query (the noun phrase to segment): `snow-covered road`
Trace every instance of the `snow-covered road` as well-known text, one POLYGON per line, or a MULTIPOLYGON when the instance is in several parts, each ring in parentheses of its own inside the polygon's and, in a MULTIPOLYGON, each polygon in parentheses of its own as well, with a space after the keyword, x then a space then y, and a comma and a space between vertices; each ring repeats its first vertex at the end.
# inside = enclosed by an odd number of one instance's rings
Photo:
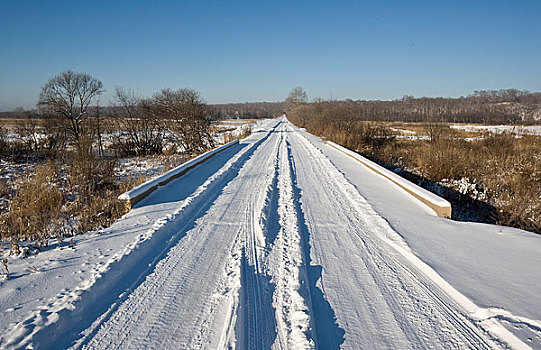
POLYGON ((238 146, 158 190, 142 201, 111 231, 132 230, 138 226, 153 227, 147 234, 137 236, 137 243, 103 263, 103 267, 57 301, 33 313, 3 335, 2 342, 6 347, 24 347, 31 344, 37 348, 156 349, 259 349, 476 348, 520 347, 524 345, 495 320, 488 321, 478 315, 481 309, 450 285, 409 250, 403 239, 346 178, 313 142, 284 118, 259 123, 260 128, 238 146), (199 182, 187 181, 198 172, 206 177, 199 182))

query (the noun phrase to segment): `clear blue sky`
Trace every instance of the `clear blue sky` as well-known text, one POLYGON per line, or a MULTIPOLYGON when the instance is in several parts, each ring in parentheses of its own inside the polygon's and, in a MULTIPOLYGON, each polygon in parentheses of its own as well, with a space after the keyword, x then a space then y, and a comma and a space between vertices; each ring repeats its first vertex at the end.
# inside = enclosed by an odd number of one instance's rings
MULTIPOLYGON (((102 80, 109 94, 118 86, 133 89, 143 96, 148 96, 164 87, 190 87, 198 90, 209 103, 283 100, 294 86, 303 86, 311 97, 329 98, 331 90, 334 98, 371 99, 394 99, 406 94, 418 96, 461 96, 480 89, 514 88, 541 91, 541 0, 479 1, 157 1, 45 1, 0 0, 0 110, 10 110, 18 106, 34 108, 42 84, 57 73, 69 68, 89 73, 102 80)), ((110 97, 107 93, 100 100, 106 105, 110 97)))

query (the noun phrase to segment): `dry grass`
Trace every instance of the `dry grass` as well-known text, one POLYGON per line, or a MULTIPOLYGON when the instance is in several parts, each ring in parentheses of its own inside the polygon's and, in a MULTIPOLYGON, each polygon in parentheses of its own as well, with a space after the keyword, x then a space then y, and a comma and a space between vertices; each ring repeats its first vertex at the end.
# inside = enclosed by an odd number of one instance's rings
POLYGON ((19 242, 28 240, 32 241, 35 246, 40 247, 47 244, 49 238, 62 235, 62 231, 65 223, 62 208, 64 198, 56 182, 58 173, 58 169, 55 163, 51 162, 37 167, 34 175, 26 178, 12 200, 9 212, 2 214, 1 218, 2 224, 2 238, 11 241, 12 245, 12 253, 19 254, 19 242))
POLYGON ((0 127, 7 127, 11 128, 24 125, 26 118, 0 118, 0 127))
MULTIPOLYGON (((46 120, 22 118, 22 119, 0 119, 0 156, 4 157, 10 162, 37 165, 30 167, 23 175, 17 175, 8 183, 0 180, 0 237, 12 243, 11 254, 20 253, 20 244, 33 246, 38 249, 48 244, 51 238, 61 240, 65 237, 109 226, 124 213, 125 207, 117 200, 118 195, 148 180, 143 176, 132 176, 122 178, 115 173, 116 160, 97 153, 96 131, 93 124, 88 124, 88 133, 83 133, 79 139, 70 141, 68 147, 63 143, 61 152, 52 152, 48 142, 58 131, 49 128, 46 120), (8 138, 8 133, 15 133, 20 136, 15 140, 12 135, 8 138), (35 134, 41 134, 37 143, 35 134)), ((164 172, 176 167, 198 153, 179 155, 172 150, 171 154, 160 157, 164 172)), ((100 130, 114 130, 116 120, 104 118, 101 121, 100 130)), ((245 132, 230 139, 247 137, 250 133, 249 128, 245 132)))
POLYGON ((51 160, 42 165, 38 165, 34 172, 24 174, 22 180, 13 182, 8 186, 2 186, 9 201, 9 209, 0 214, 0 230, 2 239, 11 242, 11 254, 19 254, 21 242, 39 249, 48 245, 51 238, 56 238, 59 242, 65 237, 111 225, 114 221, 123 214, 123 207, 117 199, 118 195, 132 184, 128 181, 120 183, 115 177, 113 172, 114 166, 113 162, 95 159, 93 155, 77 152, 66 163, 71 165, 63 165, 59 162, 51 160), (11 196, 13 189, 16 193, 11 196))
MULTIPOLYGON (((437 123, 406 123, 364 122, 352 120, 332 120, 303 118, 304 126, 310 132, 334 141, 348 148, 355 150, 392 169, 401 168, 411 175, 410 179, 416 178, 418 183, 437 192, 465 210, 479 211, 480 206, 471 204, 482 202, 489 208, 482 213, 460 213, 464 220, 475 216, 476 220, 510 226, 541 233, 541 136, 517 136, 513 134, 474 133, 460 130, 450 129, 447 124, 437 123), (395 137, 399 133, 396 129, 415 131, 415 136, 426 136, 425 140, 411 140, 395 137), (443 192, 434 183, 447 187, 443 192), (465 140, 474 136, 474 140, 465 140)), ((291 120, 300 124, 300 120, 292 116, 291 120)))
MULTIPOLYGON (((110 226, 117 219, 125 213, 125 206, 117 199, 120 194, 148 180, 146 176, 136 175, 121 178, 115 174, 115 161, 97 156, 90 143, 80 140, 74 151, 60 159, 52 160, 29 171, 8 184, 0 181, 0 198, 8 201, 9 207, 0 212, 0 231, 2 240, 11 241, 11 254, 17 254, 21 252, 20 246, 31 246, 39 250, 50 242, 51 238, 57 239, 59 243, 66 237, 110 226)), ((183 163, 187 158, 176 155, 171 156, 158 156, 165 172, 183 163)))
POLYGON ((242 131, 237 134, 234 134, 230 132, 225 133, 223 139, 224 144, 236 140, 241 140, 251 135, 251 133, 252 133, 250 128, 245 128, 247 129, 242 129, 242 131))

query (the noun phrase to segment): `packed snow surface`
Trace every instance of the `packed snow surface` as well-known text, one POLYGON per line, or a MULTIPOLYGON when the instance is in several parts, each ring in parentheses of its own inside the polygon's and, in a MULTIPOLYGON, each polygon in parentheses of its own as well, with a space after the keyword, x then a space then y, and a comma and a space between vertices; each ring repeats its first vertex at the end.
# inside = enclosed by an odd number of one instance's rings
POLYGON ((540 346, 541 319, 539 237, 523 231, 486 225, 456 223, 436 216, 416 199, 350 157, 291 124, 284 118, 258 122, 251 135, 150 194, 109 229, 76 237, 74 249, 65 245, 10 263, 11 277, 0 281, 0 347, 15 348, 131 349, 136 348, 199 349, 240 349, 493 348, 527 348, 540 346))

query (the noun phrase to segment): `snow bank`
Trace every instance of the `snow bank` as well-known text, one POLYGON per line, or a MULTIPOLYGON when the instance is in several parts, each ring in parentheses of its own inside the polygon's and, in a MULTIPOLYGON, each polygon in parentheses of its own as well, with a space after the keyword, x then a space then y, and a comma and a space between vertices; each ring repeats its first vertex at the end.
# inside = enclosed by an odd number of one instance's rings
POLYGON ((169 171, 146 182, 136 187, 135 188, 120 195, 118 199, 124 202, 126 207, 128 210, 159 187, 165 185, 171 181, 181 176, 194 167, 204 162, 218 153, 234 145, 239 143, 238 139, 233 141, 202 154, 195 158, 169 171))
POLYGON ((377 173, 383 176, 409 193, 436 212, 436 215, 450 219, 452 211, 451 204, 446 200, 416 185, 394 173, 377 164, 358 154, 331 141, 327 141, 327 144, 339 150, 360 162, 377 173))

